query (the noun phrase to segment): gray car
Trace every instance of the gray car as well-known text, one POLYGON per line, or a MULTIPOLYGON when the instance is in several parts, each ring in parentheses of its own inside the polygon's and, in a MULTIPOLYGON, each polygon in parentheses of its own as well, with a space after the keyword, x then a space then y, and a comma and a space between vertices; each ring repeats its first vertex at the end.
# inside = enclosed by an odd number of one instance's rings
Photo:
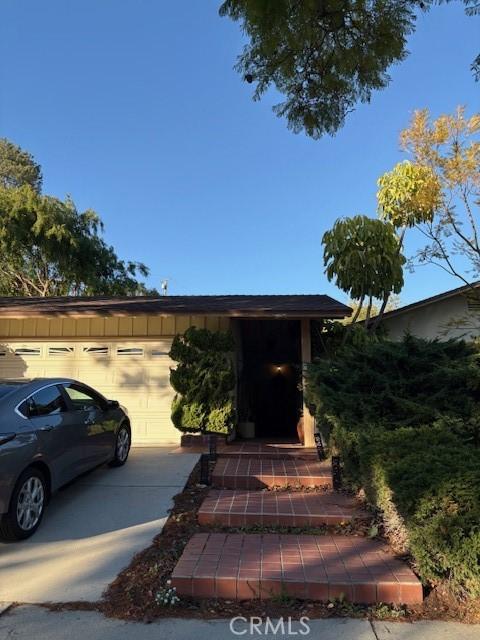
POLYGON ((79 475, 107 461, 113 466, 121 466, 127 461, 131 440, 131 426, 125 410, 114 400, 108 400, 90 387, 74 380, 53 378, 13 382, 0 382, 0 538, 7 540, 17 540, 26 538, 33 534, 40 524, 48 500, 53 492, 79 475))

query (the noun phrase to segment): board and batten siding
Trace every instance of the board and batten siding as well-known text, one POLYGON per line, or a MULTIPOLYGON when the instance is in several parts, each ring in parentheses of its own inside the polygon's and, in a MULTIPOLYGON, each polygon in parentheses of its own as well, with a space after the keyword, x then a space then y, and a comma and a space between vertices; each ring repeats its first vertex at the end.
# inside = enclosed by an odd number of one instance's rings
POLYGON ((97 389, 108 398, 117 399, 127 409, 132 425, 133 444, 141 445, 178 444, 180 435, 171 422, 170 413, 174 393, 169 382, 170 368, 175 365, 168 356, 173 336, 192 326, 214 330, 228 330, 230 320, 225 317, 199 316, 140 316, 98 317, 6 318, 0 319, 0 378, 64 377, 77 379, 97 389))
POLYGON ((91 337, 91 338, 128 336, 133 337, 172 336, 183 332, 191 326, 213 330, 226 330, 229 326, 229 318, 214 316, 179 316, 155 316, 69 317, 58 317, 0 318, 0 339, 25 337, 36 338, 91 337))

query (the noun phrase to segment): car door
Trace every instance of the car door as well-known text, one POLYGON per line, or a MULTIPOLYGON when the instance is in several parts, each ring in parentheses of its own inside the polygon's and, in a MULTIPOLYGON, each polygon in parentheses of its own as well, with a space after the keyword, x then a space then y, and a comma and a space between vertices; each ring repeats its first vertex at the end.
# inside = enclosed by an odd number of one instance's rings
POLYGON ((104 398, 92 389, 79 383, 71 383, 62 385, 72 412, 78 424, 85 429, 85 438, 84 442, 85 452, 85 461, 88 466, 94 466, 111 458, 114 446, 116 422, 110 419, 107 404, 104 398))
POLYGON ((19 409, 28 419, 32 429, 36 434, 40 451, 49 463, 57 485, 62 485, 74 478, 85 470, 84 461, 84 442, 86 438, 86 428, 78 425, 68 407, 62 391, 58 385, 49 385, 38 390, 26 399, 19 409))

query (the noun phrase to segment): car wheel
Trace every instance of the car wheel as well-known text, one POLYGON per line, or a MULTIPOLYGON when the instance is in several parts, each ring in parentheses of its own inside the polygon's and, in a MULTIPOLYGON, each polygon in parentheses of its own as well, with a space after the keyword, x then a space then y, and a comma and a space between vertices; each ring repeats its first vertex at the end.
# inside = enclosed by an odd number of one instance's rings
POLYGON ((0 522, 0 537, 6 540, 21 540, 30 537, 38 528, 42 519, 47 500, 47 486, 45 478, 41 471, 33 467, 25 470, 21 475, 16 484, 12 495, 10 507, 8 513, 3 516, 0 522))
POLYGON ((130 428, 126 424, 122 424, 118 430, 116 440, 114 457, 110 464, 110 466, 118 467, 124 465, 128 457, 131 444, 131 437, 130 428))

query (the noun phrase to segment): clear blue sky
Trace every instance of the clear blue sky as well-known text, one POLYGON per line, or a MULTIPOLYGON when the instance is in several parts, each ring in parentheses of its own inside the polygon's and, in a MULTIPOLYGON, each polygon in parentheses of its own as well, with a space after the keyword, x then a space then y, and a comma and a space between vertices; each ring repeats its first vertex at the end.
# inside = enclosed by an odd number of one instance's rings
MULTIPOLYGON (((376 178, 399 160, 398 135, 415 108, 429 107, 435 116, 465 103, 471 112, 480 106, 480 85, 473 80, 469 67, 480 46, 480 20, 465 17, 460 1, 439 7, 418 19, 418 28, 409 45, 411 54, 407 61, 391 70, 392 84, 374 97, 370 105, 359 106, 336 137, 315 141, 288 131, 285 122, 271 113, 272 96, 256 104, 251 99, 251 88, 231 69, 243 43, 238 25, 218 16, 219 0, 172 2, 153 0, 2 0, 0 11, 0 133, 30 151, 44 167, 44 192, 62 197, 69 193, 81 209, 92 207, 103 217, 107 239, 123 258, 142 260, 151 268, 150 284, 158 287, 161 278, 170 278, 170 294, 201 293, 327 293, 345 299, 323 276, 321 238, 337 217, 363 213, 375 215, 376 178)), ((407 275, 401 303, 406 303, 457 285, 440 271, 425 268, 407 275)))

